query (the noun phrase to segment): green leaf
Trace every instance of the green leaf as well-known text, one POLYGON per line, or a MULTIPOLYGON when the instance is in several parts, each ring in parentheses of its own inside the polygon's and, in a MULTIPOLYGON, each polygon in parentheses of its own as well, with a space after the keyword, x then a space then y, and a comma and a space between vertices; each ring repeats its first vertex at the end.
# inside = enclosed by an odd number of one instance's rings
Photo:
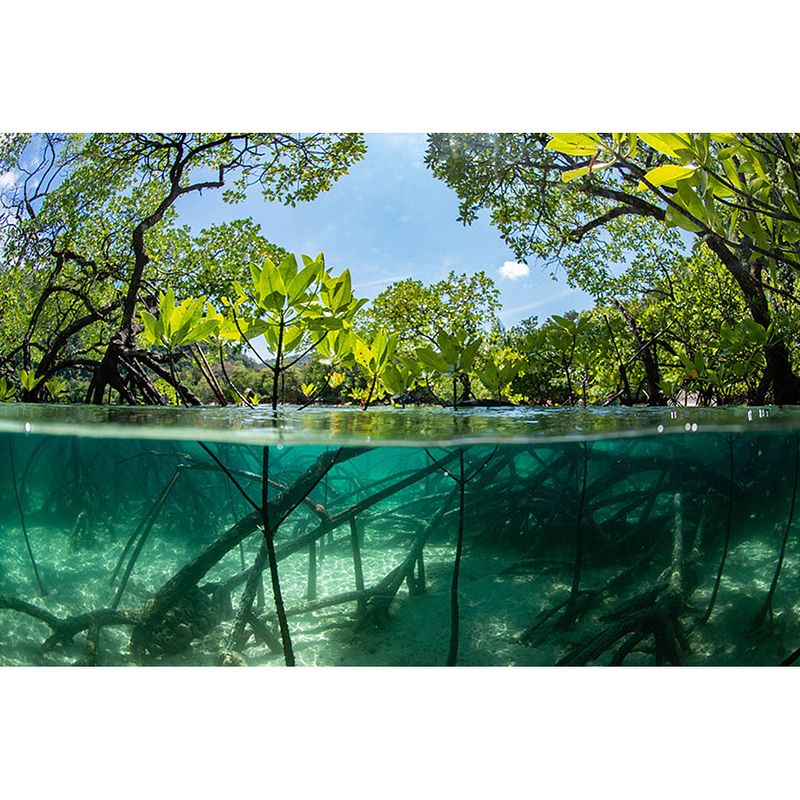
POLYGON ((283 351, 288 354, 291 353, 301 345, 305 332, 303 326, 289 326, 284 332, 283 351))
POLYGON ((161 344, 161 327, 157 318, 152 314, 146 310, 142 310, 141 315, 143 320, 144 328, 143 334, 147 342, 152 345, 161 344))
POLYGON ((789 192, 785 192, 782 198, 787 208, 791 214, 796 220, 800 221, 800 204, 789 192))
POLYGON ((9 402, 13 401, 15 394, 14 389, 8 385, 5 377, 0 377, 0 402, 9 402))
POLYGON ((170 345, 176 347, 191 341, 190 333, 198 320, 205 302, 205 297, 199 298, 190 298, 183 301, 175 310, 173 314, 173 325, 174 329, 169 337, 168 341, 170 345))
POLYGON ((492 361, 488 361, 482 370, 477 373, 479 379, 488 390, 494 394, 500 389, 501 385, 499 372, 496 364, 492 361))
POLYGON ((351 278, 349 270, 345 269, 341 275, 331 281, 329 285, 329 308, 335 313, 344 313, 352 301, 352 293, 351 278))
POLYGON ((187 342, 200 342, 208 340, 212 336, 219 335, 220 325, 218 321, 214 319, 203 319, 194 325, 190 333, 190 337, 185 340, 187 342))
POLYGON ((405 390, 405 382, 399 369, 395 365, 387 365, 381 376, 385 388, 394 395, 402 394, 405 390))
POLYGON ((278 348, 279 332, 279 327, 275 325, 267 325, 263 331, 265 341, 271 353, 276 353, 278 348))
POLYGON ((459 363, 459 366, 462 371, 466 372, 470 371, 481 343, 481 339, 475 339, 464 347, 459 363))
POLYGON ((380 328, 376 333, 372 342, 371 349, 375 363, 379 365, 384 358, 386 353, 387 341, 386 331, 380 328))
POLYGON ((678 356, 687 373, 688 374, 693 372, 696 373, 697 371, 694 362, 686 354, 681 351, 676 349, 676 353, 678 356))
POLYGON ((286 295, 286 287, 277 266, 267 257, 260 273, 258 285, 254 288, 256 288, 259 305, 268 309, 279 308, 283 308, 283 302, 279 302, 277 298, 281 298, 286 295))
POLYGON ((159 303, 159 318, 161 325, 161 335, 168 340, 170 339, 173 331, 173 326, 175 311, 175 299, 173 290, 170 286, 166 293, 161 295, 159 303))
POLYGON ((655 187, 665 186, 670 187, 675 187, 678 181, 683 180, 693 175, 698 168, 696 165, 690 165, 684 166, 669 164, 657 167, 647 172, 643 181, 638 184, 637 189, 640 191, 650 188, 644 183, 644 179, 655 187))
POLYGON ((291 253, 287 253, 281 261, 278 267, 278 271, 283 284, 285 288, 289 286, 292 281, 298 274, 298 263, 295 255, 291 253))
POLYGON ((602 146, 602 142, 596 133, 556 133, 550 134, 552 138, 545 148, 570 155, 587 156, 591 156, 597 153, 602 146))
POLYGON ((665 213, 665 224, 669 227, 678 227, 691 232, 698 232, 702 229, 678 211, 672 206, 667 206, 665 213))
POLYGON ((581 167, 565 171, 561 175, 561 180, 566 183, 586 175, 589 174, 590 170, 588 166, 581 167))
POLYGON ((688 136, 675 133, 638 133, 638 138, 642 140, 655 150, 671 158, 680 159, 680 151, 686 151, 690 146, 690 142, 688 136))
POLYGON ((431 347, 426 346, 416 349, 415 356, 422 366, 439 373, 444 374, 448 369, 448 363, 443 357, 434 351, 431 347))
POLYGON ((455 369, 457 365, 459 344, 457 339, 449 335, 444 331, 440 330, 436 338, 440 351, 441 355, 448 365, 451 370, 455 369))
POLYGON ((568 182, 588 174, 600 171, 614 164, 616 162, 612 160, 607 162, 593 164, 584 166, 563 172, 561 176, 562 182, 568 182))
POLYGON ((354 345, 353 349, 356 362, 367 370, 371 369, 373 357, 371 348, 359 337, 356 337, 354 341, 354 345))
POLYGON ((249 319, 245 320, 240 318, 238 320, 238 325, 247 336, 247 338, 251 340, 263 334, 268 330, 276 327, 265 320, 255 318, 257 319, 249 319))
POLYGON ((752 342, 762 347, 767 341, 768 337, 766 329, 760 324, 751 318, 747 318, 744 322, 743 327, 746 337, 752 342))
POLYGON ((32 391, 42 380, 42 377, 36 377, 34 370, 20 369, 19 372, 20 382, 23 388, 28 391, 32 391))
POLYGON ((677 194, 672 198, 688 212, 702 222, 708 221, 708 217, 715 213, 713 209, 713 201, 711 204, 711 215, 708 207, 700 198, 687 181, 682 181, 677 188, 677 194))
POLYGON ((555 314, 550 317, 557 325, 571 333, 575 333, 575 323, 567 318, 560 315, 555 314))
POLYGON ((500 371, 501 388, 509 383, 517 376, 518 370, 517 364, 510 362, 503 365, 500 371))
POLYGON ((293 305, 298 303, 304 294, 317 277, 319 273, 319 266, 318 262, 314 261, 302 269, 290 282, 287 287, 288 302, 293 305))

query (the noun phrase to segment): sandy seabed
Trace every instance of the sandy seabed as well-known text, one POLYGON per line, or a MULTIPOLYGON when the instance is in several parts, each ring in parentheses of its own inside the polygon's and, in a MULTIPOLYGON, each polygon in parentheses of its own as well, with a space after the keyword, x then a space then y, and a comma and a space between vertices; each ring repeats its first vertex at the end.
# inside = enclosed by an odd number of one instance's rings
MULTIPOLYGON (((600 605, 570 633, 550 638, 536 648, 520 644, 519 637, 541 611, 567 598, 572 577, 569 565, 540 563, 534 566, 521 564, 518 554, 497 548, 467 547, 462 561, 459 588, 460 639, 457 664, 469 666, 553 665, 575 645, 585 639, 607 607, 600 605)), ((366 629, 357 627, 355 601, 289 616, 289 626, 298 666, 434 666, 446 663, 450 632, 451 588, 454 548, 451 544, 435 544, 425 548, 427 586, 425 595, 410 595, 405 584, 396 595, 386 626, 366 629)), ((692 599, 686 619, 690 646, 685 658, 686 665, 777 664, 800 644, 800 604, 790 605, 792 576, 796 574, 797 556, 791 549, 784 564, 785 592, 779 584, 771 628, 755 638, 746 631, 768 589, 775 563, 775 543, 749 539, 731 548, 714 613, 706 626, 692 624, 708 603, 714 575, 706 574, 692 599)), ((0 533, 4 554, 0 570, 0 592, 38 605, 58 616, 67 616, 109 606, 115 591, 109 581, 125 538, 107 546, 75 551, 69 549, 66 532, 34 527, 29 531, 48 596, 39 599, 27 554, 17 530, 7 529, 0 533)), ((41 645, 51 632, 45 624, 19 612, 0 611, 0 665, 71 665, 83 654, 85 636, 79 633, 72 644, 42 652, 41 645)), ((129 583, 121 608, 138 608, 193 555, 191 546, 155 529, 129 583)), ((348 536, 337 530, 336 539, 327 541, 317 563, 317 599, 354 590, 354 574, 348 536)), ((216 665, 233 624, 227 619, 182 653, 155 658, 155 665, 216 665)), ((406 544, 375 545, 375 531, 362 549, 365 584, 369 587, 390 572, 406 556, 406 544)), ((279 563, 285 606, 291 611, 303 608, 307 590, 308 554, 299 552, 279 563)), ((129 647, 130 628, 104 628, 100 638, 97 663, 108 666, 134 664, 129 647)), ((247 665, 283 665, 283 656, 251 640, 243 652, 247 665)), ((206 581, 228 578, 241 569, 241 556, 235 549, 207 574, 206 581)), ((612 569, 585 569, 582 580, 585 586, 599 586, 615 573, 612 569)), ((629 655, 626 665, 653 664, 653 657, 646 647, 629 655)), ((266 571, 263 614, 274 623, 269 575, 266 571)), ((258 540, 250 539, 243 550, 244 564, 252 564, 258 540)), ((231 595, 235 607, 241 592, 240 588, 231 595)), ((608 663, 608 654, 595 663, 608 663)))

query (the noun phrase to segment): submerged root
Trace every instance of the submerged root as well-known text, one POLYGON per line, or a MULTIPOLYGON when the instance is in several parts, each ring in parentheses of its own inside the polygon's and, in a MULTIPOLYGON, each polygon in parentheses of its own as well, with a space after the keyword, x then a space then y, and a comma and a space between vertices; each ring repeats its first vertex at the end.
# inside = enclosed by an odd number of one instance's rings
MULTIPOLYGON (((574 619, 576 623, 612 595, 617 595, 631 583, 645 562, 651 558, 652 548, 629 567, 610 578, 607 582, 597 589, 579 589, 573 601, 574 619)), ((517 638, 518 643, 533 647, 539 646, 553 635, 565 630, 563 615, 558 614, 568 607, 571 598, 567 597, 557 604, 541 611, 532 625, 517 638)), ((562 571, 573 566, 567 562, 563 562, 560 567, 562 571)))
MULTIPOLYGON (((158 649, 157 632, 171 610, 180 604, 183 598, 191 596, 199 581, 229 552, 263 525, 264 517, 260 511, 253 511, 241 519, 209 545, 161 587, 146 605, 142 613, 141 623, 134 629, 131 638, 131 648, 138 662, 143 663, 152 653, 150 646, 152 642, 158 649)), ((275 498, 269 501, 269 518, 275 520, 274 529, 304 500, 335 463, 356 456, 365 451, 346 451, 339 450, 322 453, 313 465, 275 498)))
POLYGON ((174 654, 186 650, 194 640, 204 637, 213 631, 222 619, 222 610, 216 602, 214 596, 200 588, 194 587, 184 594, 159 622, 144 629, 147 634, 140 634, 135 641, 139 649, 152 656, 174 654))
POLYGON ((772 630, 773 620, 773 599, 781 572, 784 560, 788 539, 792 526, 795 512, 798 487, 800 480, 800 437, 797 436, 795 446, 795 462, 793 488, 789 512, 782 540, 778 559, 771 584, 763 605, 757 614, 751 626, 751 632, 756 632, 761 629, 767 619, 769 619, 770 632, 772 630))
POLYGON ((87 646, 87 657, 90 663, 96 663, 97 655, 97 644, 100 630, 105 627, 124 625, 136 625, 141 621, 139 612, 123 611, 106 608, 64 618, 60 618, 42 608, 16 598, 0 595, 0 609, 12 610, 34 618, 44 623, 51 629, 52 633, 41 645, 43 651, 47 651, 59 645, 69 645, 78 633, 89 631, 87 646))
POLYGON ((694 552, 688 560, 683 558, 683 532, 680 494, 674 497, 675 514, 672 555, 670 566, 662 572, 652 587, 619 604, 616 608, 600 617, 601 622, 610 623, 602 630, 574 649, 559 661, 557 665, 581 665, 593 661, 618 644, 610 663, 619 666, 635 648, 648 639, 653 638, 656 664, 680 665, 688 648, 688 640, 680 619, 686 607, 687 599, 694 590, 694 580, 687 591, 685 575, 691 575, 694 552))
POLYGON ((684 598, 668 584, 643 592, 623 604, 612 612, 601 617, 601 621, 612 623, 603 630, 559 660, 558 665, 577 665, 586 664, 599 658, 602 654, 621 642, 610 663, 618 666, 640 644, 652 636, 654 640, 656 664, 682 664, 682 655, 688 648, 688 642, 679 618, 684 606, 684 598))
POLYGON ((572 620, 577 621, 581 618, 602 599, 603 589, 598 590, 577 590, 575 594, 548 608, 542 610, 537 616, 533 624, 529 627, 516 640, 521 644, 532 647, 537 647, 558 632, 564 629, 563 621, 565 609, 572 603, 572 620))

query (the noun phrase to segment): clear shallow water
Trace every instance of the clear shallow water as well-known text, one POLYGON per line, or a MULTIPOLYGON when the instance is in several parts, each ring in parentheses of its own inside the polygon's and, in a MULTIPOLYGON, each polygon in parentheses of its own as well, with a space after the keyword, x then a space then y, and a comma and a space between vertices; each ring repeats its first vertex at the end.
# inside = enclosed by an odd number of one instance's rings
POLYGON ((799 457, 800 416, 793 409, 512 411, 318 410, 273 414, 243 410, 110 409, 9 406, 0 412, 0 664, 283 664, 289 647, 296 664, 507 665, 572 664, 779 664, 800 648, 800 552, 794 515, 799 457), (269 525, 286 624, 283 636, 263 531, 262 501, 265 443, 269 525), (455 592, 453 588, 460 530, 462 543, 455 592))

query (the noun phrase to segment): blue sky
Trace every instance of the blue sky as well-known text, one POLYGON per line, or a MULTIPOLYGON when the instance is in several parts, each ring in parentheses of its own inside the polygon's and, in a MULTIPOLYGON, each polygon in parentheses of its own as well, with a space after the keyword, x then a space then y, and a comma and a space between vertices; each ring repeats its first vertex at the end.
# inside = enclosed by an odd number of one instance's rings
POLYGON ((497 232, 483 218, 466 227, 457 221, 458 203, 455 193, 432 175, 423 162, 426 143, 425 134, 367 134, 367 155, 328 191, 309 203, 302 203, 293 208, 265 202, 257 191, 239 206, 226 206, 215 193, 185 199, 178 208, 182 220, 197 230, 211 223, 251 215, 269 240, 297 253, 325 254, 327 264, 337 272, 349 266, 357 294, 371 299, 394 281, 413 276, 427 283, 443 278, 451 271, 470 273, 482 270, 493 278, 501 292, 503 323, 508 326, 534 314, 543 319, 550 314, 592 306, 590 296, 551 279, 548 270, 531 262, 526 276, 497 232))

